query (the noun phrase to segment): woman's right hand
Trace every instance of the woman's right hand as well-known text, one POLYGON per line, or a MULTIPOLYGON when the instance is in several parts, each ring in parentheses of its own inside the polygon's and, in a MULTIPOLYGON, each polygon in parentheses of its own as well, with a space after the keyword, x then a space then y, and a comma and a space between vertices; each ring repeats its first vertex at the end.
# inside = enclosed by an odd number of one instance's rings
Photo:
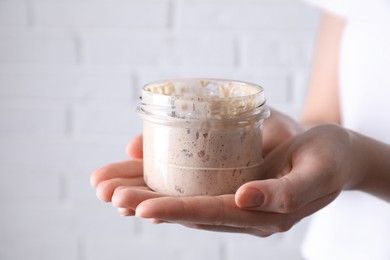
POLYGON ((292 118, 270 107, 271 113, 269 118, 264 121, 263 138, 263 155, 266 156, 272 151, 276 148, 283 143, 296 135, 301 133, 304 131, 304 127, 298 122, 292 118))

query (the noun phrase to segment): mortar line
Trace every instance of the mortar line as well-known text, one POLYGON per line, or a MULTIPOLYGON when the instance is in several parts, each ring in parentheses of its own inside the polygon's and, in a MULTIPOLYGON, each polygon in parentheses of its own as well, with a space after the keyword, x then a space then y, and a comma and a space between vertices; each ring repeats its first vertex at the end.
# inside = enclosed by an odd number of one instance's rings
POLYGON ((31 0, 25 0, 26 8, 26 14, 27 26, 29 27, 33 27, 34 25, 34 18, 33 9, 33 4, 31 0))

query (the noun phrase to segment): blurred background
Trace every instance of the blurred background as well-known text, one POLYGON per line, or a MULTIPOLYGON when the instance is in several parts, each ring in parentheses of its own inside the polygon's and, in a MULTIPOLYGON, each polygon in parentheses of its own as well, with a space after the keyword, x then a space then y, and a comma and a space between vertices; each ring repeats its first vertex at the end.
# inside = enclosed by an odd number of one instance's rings
POLYGON ((210 259, 214 260, 253 259, 301 259, 299 248, 308 220, 303 221, 287 233, 261 238, 237 234, 224 234, 192 230, 169 224, 154 225, 146 220, 120 217, 111 205, 97 200, 94 189, 89 186, 89 176, 93 170, 107 163, 126 159, 124 149, 127 142, 142 130, 141 120, 136 116, 135 111, 141 87, 150 81, 175 77, 214 77, 250 81, 262 85, 270 105, 295 117, 299 115, 304 98, 319 15, 317 11, 298 1, 289 0, 30 0, 0 0, 0 260, 29 260, 170 259, 210 259))

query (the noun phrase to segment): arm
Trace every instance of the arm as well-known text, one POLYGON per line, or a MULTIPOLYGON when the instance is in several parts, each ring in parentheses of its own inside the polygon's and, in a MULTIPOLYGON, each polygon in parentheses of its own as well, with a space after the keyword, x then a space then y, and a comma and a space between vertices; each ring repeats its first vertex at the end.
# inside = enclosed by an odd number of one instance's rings
MULTIPOLYGON (((301 119, 302 124, 309 126, 331 122, 339 124, 343 122, 340 113, 340 105, 338 83, 339 53, 345 22, 342 18, 327 13, 323 13, 319 29, 312 67, 310 82, 306 101, 301 119)), ((365 162, 358 167, 364 167, 365 177, 361 179, 357 178, 359 183, 358 185, 351 183, 346 185, 344 189, 356 189, 367 192, 386 200, 390 201, 390 146, 357 133, 351 133, 353 142, 356 147, 354 151, 355 157, 355 162, 365 162)))
POLYGON ((345 20, 337 16, 327 13, 323 13, 321 19, 316 42, 316 46, 313 61, 309 87, 303 112, 301 116, 301 125, 291 118, 271 108, 271 117, 265 121, 264 125, 263 148, 263 152, 265 156, 282 143, 311 126, 329 122, 340 124, 341 120, 339 108, 338 73, 339 52, 343 30, 345 25, 345 20))
POLYGON ((323 13, 318 31, 316 47, 313 60, 312 69, 308 92, 301 120, 304 125, 315 125, 321 123, 327 123, 331 122, 336 123, 341 123, 341 120, 339 108, 339 99, 338 80, 339 52, 342 34, 346 22, 341 18, 327 13, 323 13))
MULTIPOLYGON (((105 201, 110 201, 118 208, 121 215, 134 215, 145 218, 151 218, 154 223, 172 222, 195 228, 215 231, 248 233, 259 236, 267 236, 277 232, 286 231, 303 218, 319 210, 333 201, 343 189, 357 189, 365 191, 390 201, 390 146, 348 130, 337 125, 324 123, 341 121, 338 104, 337 67, 339 44, 344 23, 339 18, 324 14, 313 66, 313 70, 308 97, 302 118, 303 123, 316 126, 304 132, 291 119, 275 111, 273 118, 266 121, 264 137, 268 141, 267 154, 263 166, 263 172, 267 175, 264 180, 246 183, 235 193, 221 196, 177 197, 166 197, 148 189, 142 181, 142 168, 141 161, 132 161, 111 165, 98 170, 93 175, 91 181, 96 188, 99 198, 105 201), (331 41, 324 45, 323 41, 331 36, 331 41), (284 140, 274 139, 273 132, 278 137, 282 136, 284 140)), ((140 136, 129 146, 128 153, 134 157, 142 157, 141 146, 142 140, 140 136)))

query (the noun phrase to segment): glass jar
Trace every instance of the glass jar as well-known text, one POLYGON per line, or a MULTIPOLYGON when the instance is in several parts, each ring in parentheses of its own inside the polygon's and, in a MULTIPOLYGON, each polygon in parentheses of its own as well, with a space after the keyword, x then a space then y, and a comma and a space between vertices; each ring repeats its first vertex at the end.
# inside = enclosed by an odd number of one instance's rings
POLYGON ((142 88, 141 102, 136 110, 144 122, 143 139, 144 179, 150 189, 163 194, 173 196, 217 195, 234 193, 244 183, 261 178, 263 121, 270 115, 264 96, 263 88, 254 84, 228 80, 191 78, 161 81, 148 84, 142 88))

